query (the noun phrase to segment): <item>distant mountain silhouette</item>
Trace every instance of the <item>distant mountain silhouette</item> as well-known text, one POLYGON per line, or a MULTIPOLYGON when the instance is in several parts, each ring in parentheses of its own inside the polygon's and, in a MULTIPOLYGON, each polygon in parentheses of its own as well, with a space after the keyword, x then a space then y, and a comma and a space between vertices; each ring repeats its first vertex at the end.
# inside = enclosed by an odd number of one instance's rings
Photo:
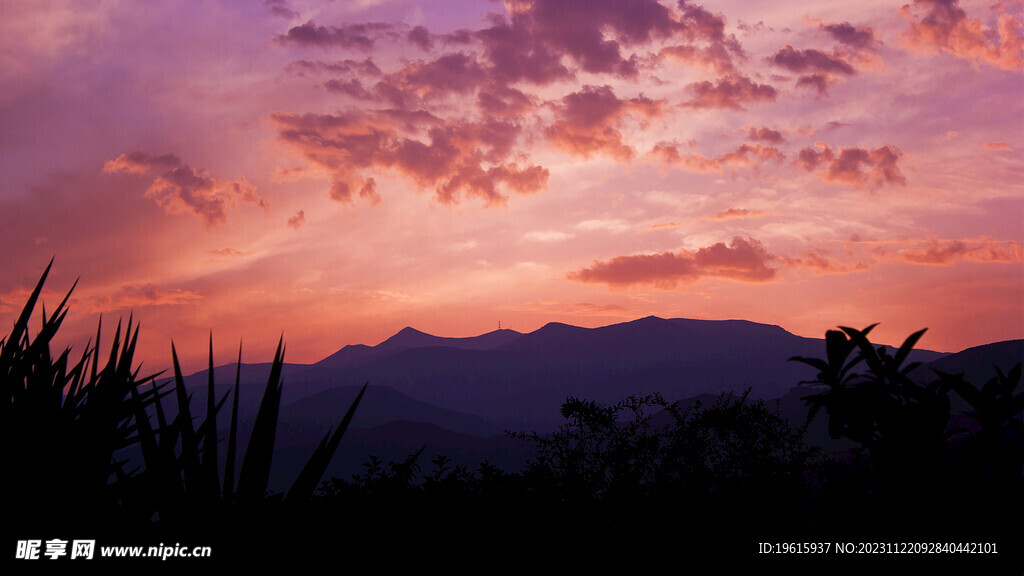
POLYGON ((399 351, 413 348, 436 347, 443 347, 467 350, 487 350, 496 348, 519 338, 523 334, 509 329, 498 330, 475 337, 457 338, 439 337, 424 333, 410 327, 406 327, 383 342, 373 347, 362 345, 349 345, 315 364, 318 367, 339 368, 352 366, 399 351))
MULTIPOLYGON (((368 388, 350 425, 354 428, 369 428, 396 421, 430 423, 455 433, 486 437, 502 435, 502 431, 477 416, 451 411, 413 399, 386 386, 379 385, 368 388)), ((361 386, 345 386, 321 392, 280 408, 279 425, 282 431, 290 430, 313 429, 318 442, 326 429, 338 423, 338 406, 349 406, 358 394, 361 386)))
MULTIPOLYGON (((569 395, 612 404, 633 393, 659 392, 668 399, 689 403, 698 398, 708 406, 718 392, 752 388, 752 399, 766 399, 797 427, 805 423, 807 410, 801 398, 815 389, 796 384, 815 377, 813 368, 787 360, 792 356, 824 357, 824 340, 796 336, 777 326, 738 320, 712 321, 650 317, 593 329, 552 322, 527 335, 506 329, 471 338, 441 338, 408 327, 376 346, 349 345, 314 365, 286 364, 275 470, 287 479, 291 460, 298 466, 352 401, 361 383, 371 383, 329 473, 346 476, 358 471, 367 454, 398 460, 426 445, 420 465, 426 467, 434 454, 445 454, 473 466, 484 459, 517 470, 524 447, 504 436, 502 429, 550 431, 562 422, 559 407, 569 395)), ((926 363, 914 373, 924 380, 933 378, 932 367, 948 372, 963 372, 978 386, 994 375, 993 362, 1005 371, 1024 358, 1024 340, 984 345, 951 355, 915 349, 910 360, 926 363)), ((270 364, 242 365, 242 434, 244 438, 266 384, 270 364)), ((808 441, 842 451, 850 442, 829 440, 822 415, 808 429, 808 441)), ((205 401, 206 371, 185 378, 197 407, 205 401)), ((219 396, 234 382, 235 364, 215 368, 219 396)))
POLYGON ((963 373, 966 380, 979 387, 996 375, 993 367, 997 366, 1006 374, 1016 363, 1024 361, 1024 340, 1010 340, 969 348, 957 353, 948 355, 928 363, 925 367, 952 374, 963 373))
MULTIPOLYGON (((823 356, 823 340, 796 336, 779 327, 740 320, 713 321, 650 317, 593 329, 551 322, 528 335, 505 329, 470 338, 441 338, 407 327, 376 346, 347 346, 316 364, 285 366, 283 407, 331 389, 365 383, 386 386, 410 398, 458 413, 477 415, 497 427, 515 430, 551 430, 561 422, 558 407, 569 395, 611 403, 633 394, 660 392, 669 400, 753 388, 752 398, 778 398, 797 383, 814 377, 807 367, 786 361, 790 356, 823 356)), ((254 410, 270 367, 248 366, 243 368, 243 413, 254 410)), ((216 368, 217 381, 225 386, 235 378, 233 365, 216 368)), ((201 396, 206 374, 201 372, 187 378, 187 384, 201 396)), ((920 350, 913 352, 913 360, 932 361, 943 355, 920 350)), ((423 420, 444 427, 448 424, 431 418, 423 420)))

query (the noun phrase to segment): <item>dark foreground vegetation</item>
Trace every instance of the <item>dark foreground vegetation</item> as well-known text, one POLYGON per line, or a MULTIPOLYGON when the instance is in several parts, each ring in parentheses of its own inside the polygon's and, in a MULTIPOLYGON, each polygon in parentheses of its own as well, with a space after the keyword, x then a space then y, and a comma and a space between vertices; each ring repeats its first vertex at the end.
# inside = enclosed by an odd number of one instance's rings
MULTIPOLYGON (((978 387, 957 374, 935 373, 925 378, 906 359, 923 332, 912 335, 892 353, 868 341, 871 328, 828 331, 824 358, 792 358, 817 370, 808 392, 809 418, 827 418, 829 436, 850 441, 854 449, 829 454, 804 442, 804 428, 796 429, 763 402, 727 393, 708 403, 684 406, 658 396, 632 397, 610 406, 571 397, 560 407, 565 423, 553 434, 516 433, 536 450, 520 471, 509 472, 484 462, 472 466, 420 451, 401 461, 383 462, 371 456, 360 475, 320 481, 362 395, 326 436, 284 495, 267 492, 281 390, 280 372, 284 351, 280 344, 249 441, 238 438, 238 386, 217 401, 211 374, 205 408, 191 406, 172 347, 174 377, 165 383, 132 367, 138 327, 117 325, 108 352, 101 356, 101 330, 80 355, 51 354, 50 345, 65 316, 67 299, 43 318, 40 330, 30 337, 28 325, 46 277, 45 272, 11 331, 0 343, 3 522, 5 526, 4 561, 13 559, 17 539, 90 538, 120 545, 170 543, 212 546, 216 559, 232 566, 275 560, 303 563, 318 559, 345 565, 441 565, 463 570, 544 560, 566 566, 633 564, 662 556, 677 564, 794 561, 758 553, 758 543, 840 542, 996 543, 1000 555, 932 555, 948 567, 1020 562, 1024 503, 1024 393, 1020 392, 1021 365, 994 369, 992 378, 978 387), (958 404, 966 407, 964 426, 956 415, 958 404)), ((923 556, 889 556, 871 560, 911 565, 923 556)))

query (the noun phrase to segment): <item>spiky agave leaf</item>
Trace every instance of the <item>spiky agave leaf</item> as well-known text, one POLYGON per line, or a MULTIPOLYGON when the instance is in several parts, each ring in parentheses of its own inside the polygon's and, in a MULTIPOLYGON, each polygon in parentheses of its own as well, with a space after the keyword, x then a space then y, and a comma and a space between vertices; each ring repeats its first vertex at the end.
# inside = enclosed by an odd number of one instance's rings
POLYGON ((51 259, 25 304, 11 332, 6 336, 3 347, 0 351, 0 368, 4 368, 5 375, 9 369, 16 355, 22 351, 21 347, 27 336, 28 323, 44 284, 53 264, 53 259, 51 259))
POLYGON ((268 485, 282 390, 281 375, 283 364, 283 335, 277 348, 266 387, 243 460, 238 482, 237 501, 250 504, 261 500, 264 496, 268 485))
POLYGON ((240 341, 239 348, 238 361, 236 367, 236 377, 233 395, 233 400, 225 467, 223 495, 224 502, 229 505, 233 502, 234 496, 234 474, 236 454, 240 383, 240 374, 242 354, 242 344, 240 341))
POLYGON ((214 502, 220 498, 220 484, 218 475, 217 446, 217 433, 216 416, 220 407, 226 399, 226 395, 218 406, 215 401, 214 367, 212 333, 211 331, 209 342, 208 380, 207 393, 206 420, 200 427, 202 429, 200 435, 203 439, 203 452, 201 465, 202 473, 202 491, 214 502))
POLYGON ((368 385, 364 384, 333 434, 329 430, 294 482, 285 499, 285 503, 296 503, 308 500, 318 485, 332 458, 342 437, 350 423, 368 385))
POLYGON ((188 496, 197 495, 200 464, 198 452, 198 442, 193 425, 190 409, 190 397, 186 392, 178 358, 172 341, 172 358, 174 373, 174 378, 178 412, 176 420, 180 423, 181 443, 181 458, 185 481, 185 489, 188 496))

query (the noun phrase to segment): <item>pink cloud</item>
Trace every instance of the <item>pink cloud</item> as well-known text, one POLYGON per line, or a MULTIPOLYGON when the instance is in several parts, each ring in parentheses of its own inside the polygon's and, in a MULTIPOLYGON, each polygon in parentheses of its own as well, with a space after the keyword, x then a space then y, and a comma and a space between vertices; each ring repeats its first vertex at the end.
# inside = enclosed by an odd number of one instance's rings
POLYGON ((796 84, 797 88, 811 88, 816 90, 820 96, 828 93, 829 86, 835 83, 834 79, 824 74, 812 74, 799 77, 796 84))
POLYGON ((750 128, 746 136, 747 140, 772 144, 782 144, 786 142, 786 140, 780 132, 766 127, 760 128, 750 128))
POLYGON ((600 153, 623 161, 631 159, 635 154, 635 150, 624 143, 621 134, 616 126, 625 115, 633 114, 643 118, 658 117, 662 112, 664 101, 654 101, 643 96, 627 100, 618 98, 609 86, 586 86, 581 90, 563 97, 557 109, 557 120, 543 131, 549 142, 557 148, 575 155, 586 157, 600 153))
POLYGON ((983 145, 983 149, 987 150, 996 151, 1012 151, 1012 149, 1006 142, 1000 141, 998 142, 988 142, 983 145))
POLYGON ((735 59, 745 57, 745 53, 734 35, 725 33, 725 18, 719 14, 713 14, 700 6, 683 1, 679 2, 681 31, 680 36, 691 43, 664 47, 658 55, 682 61, 686 63, 709 67, 721 74, 735 73, 735 59))
POLYGON ((767 162, 781 162, 784 158, 784 154, 776 147, 759 144, 742 144, 732 151, 726 152, 714 157, 709 157, 698 154, 687 154, 680 151, 677 144, 663 142, 655 145, 649 153, 650 156, 666 164, 675 165, 696 172, 721 172, 726 166, 751 166, 757 168, 767 162))
POLYGON ((91 298, 89 304, 92 313, 105 312, 123 309, 162 306, 191 305, 201 301, 203 297, 198 291, 168 288, 159 288, 151 284, 132 284, 123 286, 110 296, 95 298, 91 298))
POLYGON ((705 217, 703 218, 710 220, 726 220, 744 218, 752 218, 766 216, 765 212, 760 210, 744 209, 729 208, 721 212, 705 217))
POLYGON ((1024 37, 1021 22, 1006 12, 999 14, 997 28, 993 30, 987 27, 979 20, 969 17, 956 0, 914 0, 912 4, 901 7, 901 14, 911 22, 903 36, 911 48, 924 53, 947 52, 957 57, 975 62, 983 62, 1000 69, 1020 72, 1024 67, 1024 37))
POLYGON ((331 62, 303 60, 299 60, 288 63, 285 67, 286 71, 298 74, 313 73, 356 74, 368 76, 378 76, 383 73, 370 57, 360 61, 348 59, 331 62))
POLYGON ((663 223, 655 224, 644 227, 645 230, 654 230, 674 228, 678 227, 680 223, 674 222, 665 222, 663 223))
POLYGON ((299 210, 296 214, 289 218, 287 222, 287 226, 296 229, 300 229, 305 222, 305 215, 303 210, 299 210))
POLYGON ((361 82, 358 78, 352 78, 347 81, 343 81, 334 79, 328 81, 324 83, 324 87, 329 91, 348 95, 361 100, 375 100, 374 95, 364 88, 361 82))
POLYGON ((317 26, 312 19, 303 24, 293 27, 285 34, 276 37, 277 43, 318 46, 326 48, 331 47, 356 48, 368 50, 374 47, 376 37, 393 29, 393 25, 382 23, 348 24, 341 26, 317 26))
POLYGON ((234 181, 213 177, 206 172, 183 164, 177 156, 170 154, 157 157, 137 151, 121 155, 104 165, 104 172, 145 175, 162 170, 166 170, 156 178, 146 191, 144 196, 151 198, 169 214, 192 214, 201 218, 207 226, 222 224, 227 220, 227 209, 235 207, 239 201, 253 204, 265 210, 269 205, 244 178, 234 181))
MULTIPOLYGON (((900 249, 893 256, 903 261, 916 264, 933 265, 948 265, 961 261, 965 261, 985 263, 1020 263, 1024 257, 1024 247, 1020 242, 1006 241, 995 241, 987 238, 974 239, 931 240, 925 247, 900 249)), ((890 253, 883 251, 883 255, 890 253)))
POLYGON ((809 49, 797 50, 787 44, 767 60, 773 64, 789 71, 799 73, 812 72, 831 74, 853 75, 857 72, 851 65, 834 54, 830 55, 815 49, 809 49))
POLYGON ((885 145, 872 150, 856 147, 845 148, 840 147, 837 154, 832 148, 823 142, 818 142, 815 147, 805 147, 799 151, 796 163, 809 171, 814 171, 821 167, 825 168, 818 172, 819 177, 826 182, 843 183, 859 187, 897 184, 904 185, 906 181, 898 166, 898 161, 904 154, 896 148, 885 145))
POLYGON ((167 154, 160 156, 154 156, 138 151, 123 154, 114 160, 109 161, 105 163, 103 171, 107 173, 118 173, 147 174, 154 171, 171 170, 182 165, 181 159, 173 154, 167 154))
POLYGON ((672 44, 660 51, 659 55, 712 66, 723 73, 733 71, 732 59, 744 54, 734 36, 725 34, 725 19, 720 15, 712 14, 700 6, 681 1, 676 12, 656 0, 509 0, 505 4, 509 17, 493 16, 491 26, 475 33, 474 37, 481 42, 495 82, 504 85, 520 82, 543 84, 572 78, 577 70, 594 74, 606 74, 635 79, 647 55, 641 51, 646 48, 653 48, 657 41, 688 42, 684 44, 672 44), (628 51, 640 49, 640 54, 628 51))
POLYGON ((745 109, 743 103, 774 102, 778 92, 770 85, 757 83, 744 76, 734 74, 719 78, 716 82, 704 81, 691 84, 686 88, 692 94, 692 99, 684 103, 685 106, 696 108, 723 108, 741 110, 745 109))
POLYGON ((406 38, 410 44, 417 46, 423 50, 427 51, 431 49, 433 44, 432 36, 427 28, 421 26, 417 26, 408 32, 406 38))
POLYGON ((290 19, 294 19, 300 16, 299 12, 292 9, 286 0, 265 0, 263 4, 269 8, 272 15, 281 18, 290 19))
POLYGON ((496 86, 486 90, 482 90, 478 93, 477 104, 482 112, 489 115, 509 118, 521 116, 534 106, 530 96, 519 90, 507 87, 496 86))
POLYGON ((660 56, 688 64, 707 67, 721 74, 726 74, 734 72, 735 68, 732 55, 728 51, 717 45, 702 47, 690 45, 677 45, 663 48, 659 53, 660 56))
POLYGON ((778 257, 779 262, 787 266, 793 268, 807 269, 812 271, 815 275, 826 274, 843 274, 862 271, 868 269, 867 265, 861 262, 850 265, 843 264, 835 259, 816 251, 809 250, 803 256, 794 258, 786 257, 778 257))
POLYGON ((669 37, 680 28, 668 8, 654 0, 510 0, 506 4, 512 15, 511 27, 524 27, 536 46, 543 46, 548 52, 570 56, 584 71, 592 73, 610 73, 628 77, 636 76, 637 62, 622 55, 622 47, 646 43, 653 39, 669 37))
POLYGON ((244 178, 234 182, 209 176, 206 172, 184 166, 159 176, 147 190, 145 196, 153 199, 169 214, 192 214, 198 216, 209 226, 226 223, 226 210, 236 205, 238 200, 255 204, 263 208, 267 207, 266 203, 256 192, 255 186, 248 184, 244 178))
POLYGON ((384 78, 376 87, 377 93, 389 100, 397 106, 406 107, 409 103, 453 93, 460 94, 471 92, 490 82, 490 73, 473 57, 462 52, 446 54, 430 62, 417 61, 408 64, 399 71, 384 78))
POLYGON ((692 283, 704 277, 716 277, 745 282, 766 282, 775 278, 776 270, 766 265, 773 258, 757 240, 735 237, 728 246, 723 242, 693 251, 681 250, 676 253, 646 254, 616 257, 608 261, 595 261, 593 265, 568 274, 566 278, 585 283, 603 283, 611 286, 652 285, 661 289, 673 289, 679 284, 692 283))
POLYGON ((735 165, 756 166, 770 161, 781 162, 784 158, 784 154, 776 147, 759 144, 742 144, 733 151, 721 154, 717 159, 721 164, 728 165, 735 165))
POLYGON ((464 195, 482 198, 486 204, 502 204, 506 198, 502 190, 520 193, 531 193, 546 188, 548 171, 544 168, 530 165, 521 166, 519 160, 512 161, 513 151, 521 129, 513 122, 497 120, 479 122, 457 121, 445 122, 423 111, 388 110, 384 111, 355 111, 338 115, 301 115, 277 113, 271 115, 283 143, 299 151, 311 162, 328 170, 332 175, 330 198, 345 203, 351 202, 356 194, 375 203, 379 200, 374 179, 362 176, 369 169, 391 168, 409 177, 422 188, 433 187, 440 202, 448 204, 456 202, 464 195), (409 137, 426 129, 427 141, 409 137))
POLYGON ((854 48, 862 49, 871 47, 875 42, 874 30, 870 27, 856 27, 848 22, 843 22, 836 24, 821 24, 820 28, 831 36, 835 40, 854 48))
POLYGON ((688 154, 681 152, 678 145, 674 143, 663 143, 656 144, 648 154, 652 157, 660 161, 665 164, 679 166, 692 171, 699 172, 718 172, 722 170, 722 164, 715 158, 711 158, 698 154, 688 154))

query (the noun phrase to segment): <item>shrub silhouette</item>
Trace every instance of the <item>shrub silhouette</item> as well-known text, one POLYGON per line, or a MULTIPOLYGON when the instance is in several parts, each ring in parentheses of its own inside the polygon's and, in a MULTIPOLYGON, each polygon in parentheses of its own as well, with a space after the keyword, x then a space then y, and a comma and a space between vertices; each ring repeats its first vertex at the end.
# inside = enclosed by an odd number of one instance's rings
POLYGON ((744 394, 721 393, 709 407, 698 401, 687 410, 658 396, 631 396, 611 407, 570 397, 561 409, 568 422, 551 435, 520 434, 537 445, 537 454, 523 473, 545 488, 549 496, 565 501, 602 502, 621 509, 643 500, 670 502, 707 514, 712 507, 726 507, 746 516, 771 501, 785 501, 788 506, 798 506, 805 496, 803 474, 813 454, 802 442, 802 430, 792 430, 784 418, 761 402, 749 401, 749 389, 744 394), (651 409, 663 409, 661 426, 652 423, 651 409))
POLYGON ((934 370, 937 379, 923 384, 910 376, 920 363, 907 363, 908 356, 926 330, 915 332, 892 354, 884 347, 874 347, 866 336, 875 325, 862 330, 843 327, 826 333, 826 359, 794 357, 789 360, 805 363, 819 370, 816 380, 801 383, 823 385, 827 389, 803 398, 810 408, 808 423, 824 408, 828 418, 828 431, 833 438, 844 437, 859 443, 867 452, 869 467, 854 475, 848 466, 837 479, 849 496, 871 505, 860 512, 881 515, 896 525, 947 526, 958 517, 962 524, 979 521, 993 506, 1022 506, 1021 491, 1024 487, 1024 432, 1019 415, 1024 407, 1024 394, 1015 393, 1020 381, 1020 362, 1007 373, 994 366, 997 376, 980 388, 965 381, 962 374, 947 374, 934 370), (952 426, 950 390, 964 399, 974 409, 969 414, 981 429, 975 432, 952 426))
POLYGON ((33 339, 29 335, 28 324, 52 265, 50 261, 11 330, 0 342, 0 375, 3 400, 0 404, 0 436, 3 440, 2 459, 6 472, 0 476, 5 497, 5 516, 10 522, 29 528, 65 524, 79 525, 93 522, 96 514, 116 512, 122 496, 107 483, 111 476, 125 477, 124 462, 115 459, 116 452, 134 443, 136 429, 131 419, 137 407, 154 403, 155 390, 139 390, 140 385, 153 382, 154 376, 141 377, 130 367, 139 331, 130 318, 124 333, 119 322, 106 364, 100 358, 101 329, 98 325, 95 345, 89 342, 80 358, 72 364, 70 348, 53 358, 49 348, 65 317, 71 290, 51 314, 42 313, 42 326, 33 339))
MULTIPOLYGON (((53 530, 83 527, 129 532, 157 520, 163 528, 194 527, 214 519, 228 520, 241 512, 247 519, 268 503, 266 494, 282 387, 283 342, 279 342, 268 381, 236 482, 234 473, 237 447, 239 372, 235 382, 224 476, 220 479, 217 455, 217 415, 228 396, 215 403, 211 338, 206 417, 195 426, 176 353, 172 343, 174 378, 170 383, 157 383, 158 374, 142 377, 131 367, 139 330, 130 317, 125 333, 118 324, 107 363, 101 364, 99 345, 101 330, 97 329, 96 344, 88 343, 80 360, 71 365, 69 348, 53 359, 50 346, 66 315, 71 290, 51 315, 42 312, 42 328, 30 339, 27 327, 52 264, 51 260, 28 299, 11 332, 0 341, 0 434, 3 439, 1 459, 9 473, 1 474, 7 520, 18 526, 53 530), (177 411, 173 421, 167 419, 161 399, 173 393, 177 411), (123 455, 133 450, 141 454, 142 466, 128 470, 123 455)), ((365 384, 335 430, 325 436, 282 500, 295 506, 310 500, 366 389, 365 384)))

